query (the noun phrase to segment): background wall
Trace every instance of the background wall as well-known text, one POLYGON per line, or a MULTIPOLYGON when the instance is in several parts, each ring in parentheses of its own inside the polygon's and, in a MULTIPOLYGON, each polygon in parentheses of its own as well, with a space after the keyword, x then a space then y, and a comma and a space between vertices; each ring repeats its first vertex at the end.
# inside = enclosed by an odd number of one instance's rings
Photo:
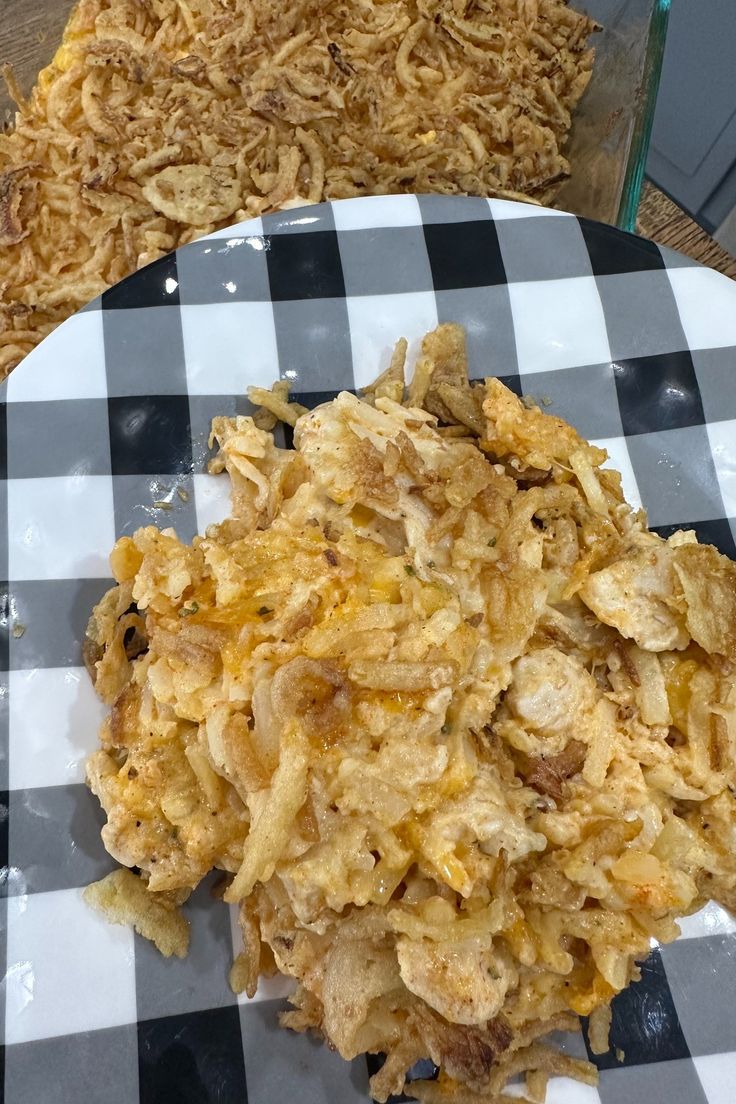
POLYGON ((736 0, 673 0, 662 78, 647 169, 649 177, 712 233, 727 232, 730 218, 734 241, 722 241, 736 253, 736 127, 736 0))

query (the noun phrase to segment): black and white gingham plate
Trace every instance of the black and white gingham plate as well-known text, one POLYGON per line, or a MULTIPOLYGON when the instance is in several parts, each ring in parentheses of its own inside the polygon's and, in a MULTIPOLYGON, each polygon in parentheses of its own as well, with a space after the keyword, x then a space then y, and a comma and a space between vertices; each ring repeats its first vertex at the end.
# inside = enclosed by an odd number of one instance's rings
MULTIPOLYGON (((99 840, 100 811, 83 784, 85 756, 94 748, 101 712, 80 662, 80 642, 90 609, 110 583, 107 555, 116 537, 149 522, 175 527, 186 540, 226 510, 227 483, 204 474, 209 423, 213 414, 249 411, 244 388, 285 377, 306 406, 368 382, 386 364, 397 336, 414 343, 441 320, 465 324, 473 376, 498 374, 518 393, 532 394, 608 450, 631 502, 644 502, 652 526, 664 535, 683 525, 733 557, 736 532, 736 285, 676 254, 604 226, 554 212, 506 202, 404 196, 344 201, 251 221, 188 246, 121 283, 59 328, 14 372, 0 396, 0 576, 4 593, 0 629, 0 810, 2 882, 0 960, 5 966, 3 986, 5 1097, 7 1104, 248 1104, 355 1104, 366 1099, 366 1062, 345 1063, 312 1040, 277 1030, 278 984, 249 1001, 232 996, 225 976, 238 941, 233 916, 201 886, 188 906, 193 946, 187 960, 166 961, 128 929, 109 926, 82 903, 80 889, 112 868, 99 840)), ((736 1098, 736 922, 713 904, 684 923, 680 942, 653 950, 640 982, 615 1001, 613 1052, 595 1060, 602 1071, 599 1090, 556 1080, 550 1089, 550 1104, 732 1104, 736 1098)), ((571 1050, 585 1054, 582 1034, 571 1050)))

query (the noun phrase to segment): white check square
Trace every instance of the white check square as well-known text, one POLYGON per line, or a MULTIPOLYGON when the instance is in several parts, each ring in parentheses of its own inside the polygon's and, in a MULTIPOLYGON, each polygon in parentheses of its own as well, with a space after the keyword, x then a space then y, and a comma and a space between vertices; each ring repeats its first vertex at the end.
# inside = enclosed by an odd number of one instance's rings
POLYGON ((714 901, 710 901, 699 911, 691 915, 679 918, 677 922, 681 932, 681 939, 688 939, 716 935, 731 935, 736 934, 736 919, 714 901))
POLYGON ((570 218, 574 217, 567 212, 540 206, 531 203, 525 204, 513 201, 498 199, 487 199, 494 220, 497 221, 513 219, 541 217, 565 217, 570 218))
POLYGON ((229 478, 196 473, 193 477, 194 493, 198 532, 203 534, 209 525, 221 523, 229 516, 231 511, 230 496, 231 485, 229 478))
POLYGON ((257 218, 247 219, 232 226, 227 227, 208 235, 204 240, 234 240, 238 238, 243 238, 251 236, 263 236, 262 218, 258 217, 257 218))
POLYGON ((693 1056, 693 1062, 706 1097, 708 1104, 733 1104, 734 1094, 734 1087, 736 1083, 736 1053, 732 1052, 724 1054, 714 1054, 701 1057, 693 1056))
POLYGON ((708 423, 707 429, 713 460, 724 504, 726 516, 732 517, 736 516, 736 419, 734 420, 708 423))
POLYGON ((280 374, 272 303, 263 301, 234 301, 225 303, 186 304, 180 309, 188 391, 189 395, 244 394, 248 385, 270 387, 280 374))
POLYGON ((110 573, 108 557, 115 540, 115 529, 112 478, 108 476, 74 475, 65 477, 13 479, 7 483, 8 507, 9 570, 13 581, 30 580, 107 577, 110 573))
POLYGON ((13 1044, 136 1022, 134 939, 132 928, 110 924, 83 902, 81 889, 72 889, 8 898, 8 904, 5 1043, 13 1044))
POLYGON ((97 747, 97 733, 106 710, 94 691, 89 675, 83 667, 50 668, 34 668, 9 672, 9 780, 11 789, 27 789, 83 782, 85 777, 84 760, 97 747))
POLYGON ((88 310, 74 315, 59 326, 54 332, 52 357, 59 370, 52 372, 45 370, 49 353, 44 345, 40 352, 34 350, 10 375, 8 381, 8 402, 24 401, 107 398, 103 328, 103 316, 101 310, 88 310))
POLYGON ((396 341, 403 335, 409 342, 408 363, 412 364, 418 352, 421 339, 438 325, 437 303, 434 292, 411 292, 381 296, 358 296, 346 298, 355 384, 357 388, 365 387, 388 367, 396 341))
POLYGON ((601 1097, 596 1087, 584 1084, 565 1077, 553 1077, 550 1081, 547 1089, 546 1104, 601 1104, 601 1097))
POLYGON ((358 204, 353 200, 338 201, 331 206, 337 232, 375 228, 421 226, 421 217, 419 205, 415 196, 402 197, 402 203, 396 203, 396 196, 363 196, 358 204))
POLYGON ((734 283, 714 270, 698 266, 666 270, 675 296, 682 326, 689 348, 697 350, 736 346, 736 311, 734 307, 734 283))
POLYGON ((512 283, 508 286, 516 340, 519 373, 523 374, 611 362, 610 349, 602 305, 594 276, 565 279, 512 283))

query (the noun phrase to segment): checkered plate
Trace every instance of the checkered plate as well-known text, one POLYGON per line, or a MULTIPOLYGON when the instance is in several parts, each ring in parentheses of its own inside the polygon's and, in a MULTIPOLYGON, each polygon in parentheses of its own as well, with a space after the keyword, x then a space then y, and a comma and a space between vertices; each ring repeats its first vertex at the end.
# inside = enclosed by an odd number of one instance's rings
MULTIPOLYGON (((244 387, 284 377, 307 406, 365 383, 387 364, 393 342, 402 333, 413 343, 441 320, 457 320, 467 327, 472 375, 499 374, 518 393, 535 395, 609 451, 631 502, 646 504, 651 525, 663 534, 686 525, 733 557, 736 532, 736 285, 649 242, 571 216, 506 202, 404 196, 344 201, 253 221, 189 245, 113 288, 59 328, 14 372, 0 395, 0 587, 0 819, 1 841, 0 960, 3 964, 4 1080, 6 1104, 267 1104, 352 1104, 366 1099, 367 1071, 363 1060, 349 1065, 308 1039, 277 1030, 278 985, 246 1002, 229 992, 225 975, 238 941, 232 916, 202 885, 191 900, 192 952, 185 961, 167 962, 128 929, 108 926, 81 902, 81 887, 112 868, 99 840, 100 810, 83 785, 85 756, 94 748, 101 712, 80 662, 80 641, 90 608, 110 583, 107 554, 115 538, 153 520, 188 539, 225 510, 226 482, 204 475, 209 421, 215 413, 248 412, 244 387)), ((603 1073, 598 1090, 557 1080, 549 1091, 552 1104, 732 1104, 736 1097, 736 923, 714 905, 687 921, 676 945, 653 949, 640 982, 614 1002, 613 1052, 595 1060, 603 1073)), ((585 1054, 583 1034, 568 1045, 585 1054)))

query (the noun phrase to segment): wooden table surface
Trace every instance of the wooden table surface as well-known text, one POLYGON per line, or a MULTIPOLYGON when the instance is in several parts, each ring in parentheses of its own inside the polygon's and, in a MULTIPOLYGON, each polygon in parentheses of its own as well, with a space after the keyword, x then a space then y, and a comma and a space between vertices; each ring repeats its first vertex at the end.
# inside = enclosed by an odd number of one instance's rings
POLYGON ((656 242, 684 253, 703 264, 736 279, 736 259, 719 245, 675 203, 651 184, 647 183, 644 188, 637 221, 638 232, 656 242))

